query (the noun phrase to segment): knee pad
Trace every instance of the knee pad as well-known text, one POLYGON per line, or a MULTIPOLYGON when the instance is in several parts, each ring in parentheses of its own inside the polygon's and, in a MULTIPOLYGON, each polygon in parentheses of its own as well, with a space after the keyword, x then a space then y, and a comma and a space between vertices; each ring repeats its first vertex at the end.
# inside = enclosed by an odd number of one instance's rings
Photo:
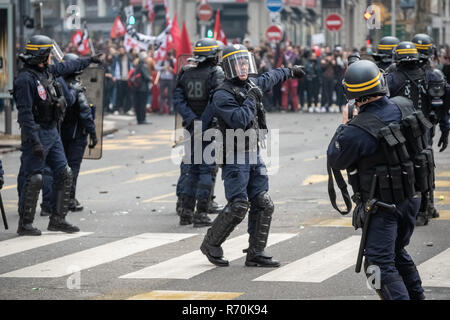
POLYGON ((263 211, 267 215, 272 215, 274 211, 274 205, 267 191, 264 191, 260 193, 253 199, 252 204, 256 206, 258 209, 263 211))
POLYGON ((66 166, 60 169, 56 175, 55 180, 57 180, 59 184, 60 183, 66 184, 69 180, 71 182, 73 176, 72 175, 72 171, 70 167, 66 165, 66 166))
POLYGON ((249 208, 249 202, 245 200, 241 199, 236 199, 231 202, 229 206, 234 220, 239 223, 240 222, 244 219, 247 212, 249 208))
POLYGON ((42 174, 38 173, 37 174, 33 174, 29 179, 29 186, 30 190, 34 191, 38 191, 42 188, 43 182, 43 178, 42 174))

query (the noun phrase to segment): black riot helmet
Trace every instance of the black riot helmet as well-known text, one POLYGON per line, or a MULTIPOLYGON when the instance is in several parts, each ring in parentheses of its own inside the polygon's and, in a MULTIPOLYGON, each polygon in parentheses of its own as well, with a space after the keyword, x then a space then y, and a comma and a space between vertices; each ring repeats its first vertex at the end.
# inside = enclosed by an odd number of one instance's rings
POLYGON ((393 50, 397 48, 397 47, 400 42, 398 38, 391 36, 386 36, 381 39, 378 45, 378 51, 377 53, 380 57, 381 61, 386 62, 390 62, 392 59, 393 54, 393 50))
POLYGON ((231 79, 236 78, 242 76, 252 76, 257 75, 257 70, 256 65, 253 54, 242 44, 236 44, 225 47, 222 53, 222 66, 226 78, 231 79))
POLYGON ((408 41, 403 41, 398 44, 398 45, 394 50, 394 59, 396 63, 408 62, 412 62, 420 60, 419 59, 419 57, 417 49, 413 43, 408 41))
POLYGON ((433 40, 429 35, 425 34, 417 34, 413 37, 412 42, 416 47, 418 51, 419 55, 419 58, 425 60, 429 59, 433 54, 433 40))
POLYGON ((49 56, 53 48, 53 43, 54 43, 52 39, 44 35, 34 35, 27 41, 26 46, 26 50, 25 54, 18 55, 26 64, 33 65, 37 65, 41 63, 46 64, 49 56))
POLYGON ((365 99, 370 97, 388 95, 388 87, 383 71, 378 68, 376 64, 368 60, 361 60, 353 63, 349 66, 344 76, 343 82, 344 92, 348 100, 354 99, 359 102, 363 101, 365 99))
MULTIPOLYGON (((72 61, 80 59, 79 58, 79 56, 77 54, 71 53, 66 53, 63 58, 62 62, 72 61)), ((74 73, 74 75, 78 75, 82 74, 82 71, 78 71, 74 73)))
POLYGON ((427 90, 430 96, 434 98, 439 98, 445 95, 445 88, 447 83, 445 75, 443 74, 441 70, 437 69, 433 69, 430 73, 427 73, 427 90))
POLYGON ((201 63, 207 60, 216 60, 217 62, 219 50, 219 46, 216 40, 207 38, 206 38, 199 40, 195 43, 194 47, 194 51, 193 55, 196 62, 201 63))
POLYGON ((355 62, 358 61, 362 60, 361 59, 359 52, 354 52, 350 54, 347 59, 348 61, 348 66, 349 66, 355 62))

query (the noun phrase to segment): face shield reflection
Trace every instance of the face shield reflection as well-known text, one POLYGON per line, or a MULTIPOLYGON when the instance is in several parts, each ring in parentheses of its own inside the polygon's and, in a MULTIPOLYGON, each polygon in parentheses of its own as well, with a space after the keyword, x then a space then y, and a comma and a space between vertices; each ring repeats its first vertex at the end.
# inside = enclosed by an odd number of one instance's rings
POLYGON ((58 44, 57 45, 56 41, 53 41, 53 45, 52 48, 51 53, 53 57, 54 62, 62 62, 63 60, 64 55, 58 44))
POLYGON ((253 55, 249 52, 243 51, 245 52, 241 52, 227 56, 223 60, 223 66, 225 73, 228 78, 242 77, 246 76, 257 75, 256 64, 253 55))

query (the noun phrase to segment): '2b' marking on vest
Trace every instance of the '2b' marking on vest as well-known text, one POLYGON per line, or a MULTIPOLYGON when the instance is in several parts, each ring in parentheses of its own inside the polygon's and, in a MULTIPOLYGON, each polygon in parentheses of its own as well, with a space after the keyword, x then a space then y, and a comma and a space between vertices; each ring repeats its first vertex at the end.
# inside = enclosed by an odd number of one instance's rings
POLYGON ((37 81, 38 83, 37 90, 39 95, 41 99, 45 101, 47 97, 45 88, 42 85, 39 81, 37 81))
POLYGON ((188 98, 191 99, 200 99, 204 98, 205 89, 204 86, 204 81, 196 80, 192 80, 187 82, 188 98))

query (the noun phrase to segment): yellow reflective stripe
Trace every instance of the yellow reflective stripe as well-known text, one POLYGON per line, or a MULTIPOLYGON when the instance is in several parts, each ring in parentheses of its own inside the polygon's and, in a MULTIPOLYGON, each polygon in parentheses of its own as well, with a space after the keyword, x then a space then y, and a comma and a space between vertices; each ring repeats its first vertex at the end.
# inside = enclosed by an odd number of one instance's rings
POLYGON ((431 44, 421 44, 415 43, 413 44, 417 47, 430 47, 433 45, 431 44))
POLYGON ((367 86, 380 79, 381 75, 380 71, 379 74, 373 79, 364 83, 358 84, 349 84, 345 82, 344 83, 347 87, 354 88, 358 88, 367 86))
POLYGON ((248 50, 238 50, 227 54, 222 57, 222 59, 224 59, 229 56, 234 54, 242 52, 247 52, 248 54, 248 50))
POLYGON ((214 48, 218 48, 218 45, 213 45, 215 46, 198 47, 196 47, 195 46, 194 51, 209 51, 209 50, 214 48))
POLYGON ((414 53, 418 53, 417 49, 400 49, 395 51, 399 54, 414 53))
POLYGON ((378 45, 378 49, 392 49, 398 46, 399 45, 378 45))
POLYGON ((54 45, 52 44, 42 45, 38 45, 26 44, 26 46, 39 48, 46 47, 51 47, 54 45))
POLYGON ((378 85, 380 85, 380 81, 378 79, 378 81, 371 85, 363 88, 357 89, 355 89, 347 88, 348 91, 353 92, 360 92, 368 90, 378 85))
POLYGON ((39 48, 34 48, 26 47, 27 50, 39 50, 39 48))

